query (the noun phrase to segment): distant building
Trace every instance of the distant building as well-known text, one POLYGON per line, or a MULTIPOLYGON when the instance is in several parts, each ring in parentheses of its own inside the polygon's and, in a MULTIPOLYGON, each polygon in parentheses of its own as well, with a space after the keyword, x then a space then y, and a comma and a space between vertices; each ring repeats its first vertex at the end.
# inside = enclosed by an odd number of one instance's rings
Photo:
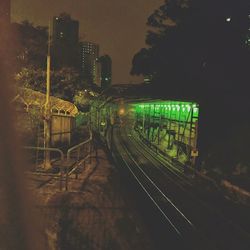
POLYGON ((99 57, 97 60, 97 67, 95 80, 95 84, 99 86, 100 88, 101 86, 101 74, 102 66, 99 60, 99 57))
POLYGON ((10 23, 11 19, 10 21, 11 5, 10 0, 1 0, 0 3, 0 21, 6 23, 10 23))
POLYGON ((64 13, 57 17, 53 17, 53 23, 52 46, 52 60, 54 68, 69 67, 73 67, 79 69, 79 22, 71 18, 70 15, 64 13))
POLYGON ((101 87, 104 89, 110 86, 112 82, 112 61, 110 57, 111 56, 105 55, 103 57, 102 55, 99 59, 101 70, 101 87))
POLYGON ((100 66, 98 61, 99 55, 99 45, 91 42, 86 42, 86 41, 80 43, 80 48, 81 68, 81 74, 83 79, 88 81, 91 84, 95 84, 99 85, 100 83, 100 66))

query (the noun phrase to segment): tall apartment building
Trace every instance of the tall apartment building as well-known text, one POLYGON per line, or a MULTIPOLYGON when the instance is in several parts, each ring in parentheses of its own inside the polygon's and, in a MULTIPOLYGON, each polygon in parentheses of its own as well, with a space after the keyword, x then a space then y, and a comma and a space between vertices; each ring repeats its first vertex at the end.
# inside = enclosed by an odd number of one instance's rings
POLYGON ((101 85, 102 89, 108 88, 111 85, 112 81, 112 61, 110 56, 106 55, 102 56, 99 59, 101 71, 101 85))
POLYGON ((100 65, 98 61, 99 55, 99 45, 91 42, 86 42, 86 41, 80 43, 80 48, 81 68, 81 74, 83 79, 88 81, 91 84, 95 84, 100 85, 100 65))
POLYGON ((53 23, 52 46, 52 60, 54 68, 67 67, 73 67, 79 69, 79 22, 73 19, 67 14, 62 14, 59 16, 53 18, 53 23))

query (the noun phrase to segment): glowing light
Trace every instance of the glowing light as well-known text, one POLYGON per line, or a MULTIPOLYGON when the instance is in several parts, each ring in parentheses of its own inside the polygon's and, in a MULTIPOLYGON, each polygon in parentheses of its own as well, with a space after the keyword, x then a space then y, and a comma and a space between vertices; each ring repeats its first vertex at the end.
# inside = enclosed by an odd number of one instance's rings
POLYGON ((186 105, 188 112, 191 110, 191 106, 190 105, 186 105))
POLYGON ((231 17, 229 17, 225 19, 227 20, 225 21, 230 22, 231 21, 231 17))
POLYGON ((195 118, 198 118, 199 112, 199 105, 195 103, 191 102, 168 101, 157 102, 152 101, 152 102, 145 103, 141 104, 142 103, 134 104, 136 113, 140 115, 154 116, 155 118, 160 117, 168 119, 178 119, 181 121, 189 121, 191 120, 190 111, 193 110, 192 114, 194 114, 195 118), (143 104, 145 105, 145 109, 140 108, 143 104), (171 117, 170 115, 171 112, 171 117))
POLYGON ((122 109, 119 109, 119 115, 124 115, 125 112, 124 108, 120 108, 122 109))

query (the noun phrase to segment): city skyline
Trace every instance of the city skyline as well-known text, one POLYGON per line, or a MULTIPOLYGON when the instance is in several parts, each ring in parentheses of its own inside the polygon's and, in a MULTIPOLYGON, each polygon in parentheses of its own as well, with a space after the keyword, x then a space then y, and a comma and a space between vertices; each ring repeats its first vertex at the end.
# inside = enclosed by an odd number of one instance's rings
POLYGON ((21 0, 12 0, 12 5, 11 16, 12 22, 19 22, 26 19, 37 25, 48 26, 49 18, 52 24, 52 18, 63 12, 66 12, 71 15, 73 19, 79 20, 80 24, 80 40, 90 41, 100 45, 100 54, 109 54, 113 62, 113 83, 143 82, 143 77, 134 77, 129 74, 131 69, 133 56, 145 45, 145 36, 147 29, 146 23, 149 15, 164 2, 164 0, 144 1, 143 0, 127 1, 126 3, 113 0, 106 2, 98 0, 86 0, 83 2, 76 0, 69 1, 63 0, 56 0, 52 2, 48 0, 41 1, 21 0))

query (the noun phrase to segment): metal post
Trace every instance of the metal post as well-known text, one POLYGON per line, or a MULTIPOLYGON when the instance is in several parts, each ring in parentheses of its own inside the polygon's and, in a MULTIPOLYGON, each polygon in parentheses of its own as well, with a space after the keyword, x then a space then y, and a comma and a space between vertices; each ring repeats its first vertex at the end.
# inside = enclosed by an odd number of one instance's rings
POLYGON ((180 144, 180 132, 181 124, 180 126, 181 122, 181 114, 182 110, 180 107, 179 111, 178 122, 178 127, 177 142, 177 155, 176 153, 177 160, 179 158, 180 144))
POLYGON ((170 133, 172 125, 171 127, 172 123, 171 122, 172 113, 172 109, 171 107, 169 114, 169 116, 167 120, 168 120, 168 127, 167 125, 168 129, 168 144, 167 148, 170 149, 171 147, 170 146, 171 134, 170 133))
POLYGON ((190 121, 189 136, 189 148, 190 146, 189 155, 189 159, 191 162, 191 153, 193 148, 192 145, 192 133, 193 119, 193 107, 191 107, 190 114, 190 121))
POLYGON ((153 112, 153 125, 152 129, 151 138, 152 144, 154 142, 154 138, 155 126, 155 122, 156 118, 155 120, 156 113, 155 108, 156 105, 154 103, 153 107, 154 105, 153 112))
MULTIPOLYGON (((198 132, 198 121, 199 120, 195 121, 195 130, 194 145, 194 150, 197 151, 197 146, 198 132)), ((195 169, 196 157, 198 156, 193 156, 192 159, 191 163, 192 161, 192 165, 195 169)))
POLYGON ((147 130, 148 128, 147 133, 147 139, 149 142, 150 138, 150 126, 151 120, 150 116, 151 112, 151 106, 149 105, 148 117, 147 121, 148 119, 147 126, 147 130))
POLYGON ((68 173, 68 168, 66 165, 66 175, 65 188, 66 192, 68 189, 68 176, 69 178, 68 173))
POLYGON ((162 120, 162 106, 160 106, 160 113, 159 120, 158 135, 158 145, 160 145, 160 135, 162 120))
POLYGON ((142 129, 143 133, 144 136, 145 132, 145 106, 143 106, 143 115, 142 113, 143 117, 142 125, 143 127, 142 129))
MULTIPOLYGON (((44 114, 44 146, 45 148, 49 148, 50 147, 50 143, 51 125, 51 120, 50 101, 50 69, 51 63, 50 50, 50 23, 49 25, 48 44, 47 66, 47 72, 46 91, 46 98, 44 114)), ((51 166, 50 157, 50 153, 49 151, 45 151, 44 167, 45 169, 49 169, 53 166, 51 166)))

